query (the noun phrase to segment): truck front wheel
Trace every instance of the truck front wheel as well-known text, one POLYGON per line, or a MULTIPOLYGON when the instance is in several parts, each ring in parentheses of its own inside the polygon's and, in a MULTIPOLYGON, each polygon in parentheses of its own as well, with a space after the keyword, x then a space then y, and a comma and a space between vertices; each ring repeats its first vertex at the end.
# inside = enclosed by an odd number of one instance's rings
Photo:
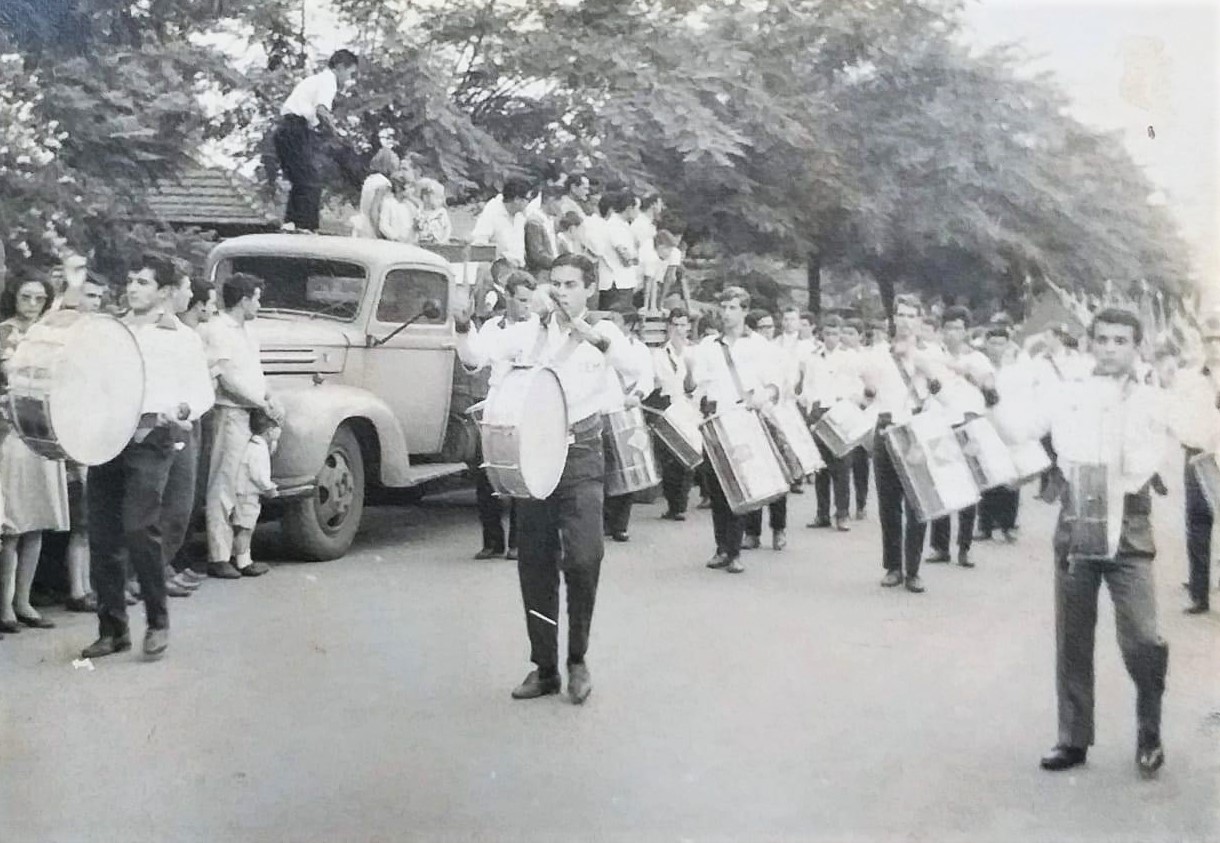
POLYGON ((283 531, 290 555, 308 561, 325 561, 339 558, 347 552, 359 527, 363 511, 365 491, 364 461, 359 443, 351 427, 345 424, 337 429, 317 478, 314 494, 288 502, 283 519, 283 531))

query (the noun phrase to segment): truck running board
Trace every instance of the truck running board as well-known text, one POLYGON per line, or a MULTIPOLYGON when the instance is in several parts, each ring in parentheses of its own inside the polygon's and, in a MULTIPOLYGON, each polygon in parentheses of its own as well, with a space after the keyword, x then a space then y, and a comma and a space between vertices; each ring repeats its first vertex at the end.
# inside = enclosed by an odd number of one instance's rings
POLYGON ((461 473, 469 469, 469 464, 462 462, 453 462, 451 463, 430 463, 413 465, 408 468, 406 480, 399 488, 407 488, 415 486, 431 481, 461 473))

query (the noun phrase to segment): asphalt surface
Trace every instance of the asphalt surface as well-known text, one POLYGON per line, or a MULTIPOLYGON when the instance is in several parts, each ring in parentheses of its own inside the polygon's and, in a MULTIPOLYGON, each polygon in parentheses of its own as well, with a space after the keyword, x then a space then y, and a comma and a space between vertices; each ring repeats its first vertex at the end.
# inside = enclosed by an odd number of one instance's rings
MULTIPOLYGON (((528 670, 528 652, 513 562, 473 562, 479 538, 472 496, 460 492, 421 506, 371 509, 356 547, 347 559, 323 564, 282 563, 261 579, 207 583, 195 596, 172 602, 172 643, 165 661, 148 665, 129 653, 74 668, 78 649, 94 637, 92 618, 50 611, 59 629, 27 632, 0 641, 0 841, 596 841, 1211 841, 1220 839, 1220 682, 1217 675, 1220 616, 1182 617, 1184 565, 1179 489, 1156 503, 1158 585, 1163 632, 1172 645, 1164 734, 1168 761, 1158 781, 1142 782, 1134 769, 1134 692, 1119 659, 1108 598, 1103 596, 1098 641, 1098 740, 1084 769, 1048 775, 1036 763, 1056 738, 1049 538, 1054 512, 1025 494, 1018 545, 978 545, 976 569, 925 567, 926 594, 882 589, 876 515, 844 535, 808 530, 814 495, 793 498, 789 549, 749 552, 742 576, 709 571, 710 515, 700 510, 684 525, 659 520, 660 505, 636 508, 630 543, 607 548, 589 659, 595 692, 582 709, 559 697, 515 703, 508 693, 528 670)), ((274 526, 260 538, 274 550, 274 526)))

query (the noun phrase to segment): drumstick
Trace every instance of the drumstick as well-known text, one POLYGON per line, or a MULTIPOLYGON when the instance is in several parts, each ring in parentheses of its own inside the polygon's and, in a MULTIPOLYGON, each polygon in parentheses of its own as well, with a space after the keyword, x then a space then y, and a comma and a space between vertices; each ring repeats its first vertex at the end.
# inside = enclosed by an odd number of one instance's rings
POLYGON ((568 321, 572 321, 572 317, 562 302, 557 291, 552 288, 547 292, 550 298, 562 314, 568 321))

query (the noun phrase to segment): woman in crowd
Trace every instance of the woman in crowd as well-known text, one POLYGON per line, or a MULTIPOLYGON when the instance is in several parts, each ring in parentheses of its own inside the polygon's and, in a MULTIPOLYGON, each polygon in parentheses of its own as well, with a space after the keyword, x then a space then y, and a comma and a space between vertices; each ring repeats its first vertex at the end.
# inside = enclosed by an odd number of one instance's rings
MULTIPOLYGON (((30 604, 30 593, 41 552, 43 531, 67 531, 69 527, 69 509, 66 468, 62 461, 48 460, 36 454, 12 430, 7 430, 0 451, 0 488, 5 503, 0 542, 0 630, 9 633, 19 632, 21 624, 36 628, 49 628, 55 625, 41 616, 30 604)), ((0 361, 6 370, 19 342, 29 329, 50 307, 54 291, 47 282, 30 280, 17 285, 13 301, 5 303, 9 318, 0 323, 0 361)))
POLYGON ((370 162, 370 173, 362 187, 359 212, 353 219, 353 236, 374 239, 384 239, 408 243, 416 243, 417 210, 412 200, 405 195, 413 180, 411 171, 405 168, 397 155, 387 148, 382 148, 370 162))

